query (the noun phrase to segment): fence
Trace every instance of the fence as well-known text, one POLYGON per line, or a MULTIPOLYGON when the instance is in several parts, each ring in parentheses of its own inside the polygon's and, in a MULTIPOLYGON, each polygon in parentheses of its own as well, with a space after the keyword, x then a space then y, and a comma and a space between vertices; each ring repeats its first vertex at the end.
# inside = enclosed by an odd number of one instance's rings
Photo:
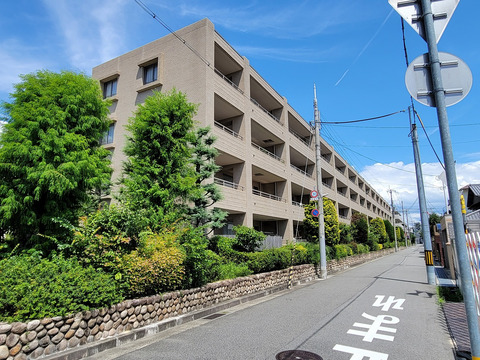
POLYGON ((480 255, 480 251, 479 247, 480 243, 480 232, 474 232, 466 234, 467 247, 467 251, 470 262, 472 278, 473 287, 477 306, 477 313, 480 317, 480 255))

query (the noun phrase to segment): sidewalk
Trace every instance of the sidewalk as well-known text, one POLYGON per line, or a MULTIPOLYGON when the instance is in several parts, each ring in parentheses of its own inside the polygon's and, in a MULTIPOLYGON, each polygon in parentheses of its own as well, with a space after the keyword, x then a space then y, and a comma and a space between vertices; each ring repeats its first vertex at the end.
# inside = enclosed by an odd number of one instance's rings
MULTIPOLYGON (((465 307, 463 302, 445 302, 443 305, 443 310, 450 333, 455 346, 456 352, 458 359, 471 359, 471 350, 466 315, 465 307)), ((455 281, 450 279, 444 268, 440 266, 436 266, 435 269, 436 277, 438 286, 446 286, 450 287, 455 286, 455 281)))

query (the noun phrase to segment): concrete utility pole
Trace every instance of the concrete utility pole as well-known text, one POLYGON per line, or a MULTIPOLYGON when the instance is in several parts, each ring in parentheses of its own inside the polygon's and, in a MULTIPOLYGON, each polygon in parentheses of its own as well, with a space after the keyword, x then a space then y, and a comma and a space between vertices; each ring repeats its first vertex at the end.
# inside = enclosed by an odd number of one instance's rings
POLYGON ((408 247, 407 230, 406 232, 405 223, 405 213, 403 203, 403 201, 401 201, 402 207, 402 217, 403 227, 405 239, 405 246, 408 247))
POLYGON ((468 258, 461 206, 452 147, 445 101, 445 93, 441 73, 441 66, 438 53, 431 2, 431 0, 421 0, 422 10, 422 18, 429 52, 430 68, 435 102, 437 113, 446 173, 448 190, 450 201, 455 238, 455 246, 459 263, 461 284, 465 307, 470 338, 472 359, 475 360, 480 360, 480 334, 470 265, 468 258))
MULTIPOLYGON (((422 170, 419 150, 418 145, 418 137, 415 123, 411 123, 411 132, 414 155, 417 185, 417 189, 419 198, 419 203, 421 216, 422 232, 424 243, 425 260, 428 284, 435 285, 435 275, 431 239, 427 209, 422 170)), ((409 107, 409 114, 410 116, 411 107, 409 107)))
POLYGON ((318 208, 319 214, 318 218, 319 226, 319 235, 320 257, 320 275, 321 279, 327 279, 327 274, 326 250, 325 241, 324 216, 323 205, 322 185, 321 164, 320 131, 321 126, 320 119, 320 115, 318 110, 316 94, 316 87, 314 83, 314 110, 315 132, 316 165, 316 177, 318 196, 318 208))
POLYGON ((393 190, 391 190, 391 189, 387 191, 390 193, 391 197, 392 216, 393 226, 394 233, 395 245, 395 250, 397 253, 398 249, 397 238, 396 234, 395 221, 395 212, 393 202, 393 194, 392 196, 393 190))

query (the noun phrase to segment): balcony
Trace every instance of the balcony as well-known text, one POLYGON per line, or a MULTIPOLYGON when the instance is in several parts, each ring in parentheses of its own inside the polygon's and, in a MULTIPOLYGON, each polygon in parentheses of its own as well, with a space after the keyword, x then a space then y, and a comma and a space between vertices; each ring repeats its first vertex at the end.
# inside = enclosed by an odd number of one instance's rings
POLYGON ((243 140, 243 138, 241 135, 227 127, 216 121, 214 123, 216 127, 220 128, 221 129, 226 132, 232 136, 241 140, 243 140))
POLYGON ((237 190, 244 191, 245 189, 244 187, 236 183, 228 181, 218 178, 214 178, 214 183, 218 185, 230 188, 237 190))
POLYGON ((253 98, 250 98, 251 101, 264 112, 273 119, 277 122, 280 123, 280 119, 279 119, 274 115, 263 107, 258 101, 253 98))
POLYGON ((244 95, 244 91, 236 84, 229 78, 222 73, 217 69, 215 68, 214 70, 216 74, 220 76, 222 78, 229 84, 239 92, 243 95, 244 95))
POLYGON ((252 142, 252 146, 258 150, 271 157, 283 163, 286 162, 278 156, 269 151, 262 147, 252 142))
POLYGON ((260 196, 264 198, 267 198, 272 200, 281 202, 285 203, 287 202, 286 199, 280 197, 272 194, 253 189, 252 192, 255 195, 260 196))
POLYGON ((312 175, 299 168, 292 164, 291 163, 291 167, 302 174, 302 175, 306 176, 310 178, 312 178, 312 175))

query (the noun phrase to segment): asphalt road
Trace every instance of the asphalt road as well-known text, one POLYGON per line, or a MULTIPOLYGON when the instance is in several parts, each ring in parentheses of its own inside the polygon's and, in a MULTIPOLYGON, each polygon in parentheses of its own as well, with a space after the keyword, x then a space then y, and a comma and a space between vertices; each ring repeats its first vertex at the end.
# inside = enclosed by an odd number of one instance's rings
POLYGON ((316 360, 306 355, 315 354, 326 360, 364 360, 424 359, 446 360, 455 359, 453 348, 442 312, 437 302, 435 286, 427 284, 422 248, 416 246, 321 280, 267 297, 220 312, 215 318, 198 320, 87 358, 93 360, 121 360, 142 359, 237 360, 276 359, 277 354, 289 350, 304 351, 302 357, 292 357, 287 359, 316 360))

